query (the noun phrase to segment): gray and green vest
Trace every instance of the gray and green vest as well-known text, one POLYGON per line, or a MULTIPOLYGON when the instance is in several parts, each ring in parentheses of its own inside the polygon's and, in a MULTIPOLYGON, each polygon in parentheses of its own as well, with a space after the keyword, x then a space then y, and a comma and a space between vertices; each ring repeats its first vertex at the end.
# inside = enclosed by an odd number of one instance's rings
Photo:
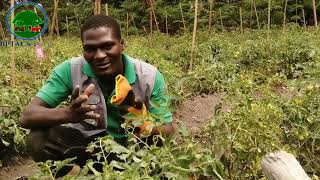
MULTIPOLYGON (((103 93, 98 83, 97 79, 90 77, 83 73, 82 69, 86 61, 83 57, 77 57, 71 59, 71 77, 73 89, 78 85, 80 86, 80 91, 82 94, 84 90, 89 84, 94 84, 96 89, 94 93, 91 95, 86 103, 97 106, 97 110, 94 112, 100 114, 102 120, 98 122, 92 119, 87 119, 79 123, 73 123, 63 125, 78 129, 82 132, 85 137, 89 137, 107 130, 107 107, 103 93)), ((154 85, 157 72, 157 68, 149 64, 139 60, 133 59, 136 75, 137 77, 135 83, 131 84, 135 97, 142 99, 145 103, 148 109, 150 105, 150 100, 154 85)))

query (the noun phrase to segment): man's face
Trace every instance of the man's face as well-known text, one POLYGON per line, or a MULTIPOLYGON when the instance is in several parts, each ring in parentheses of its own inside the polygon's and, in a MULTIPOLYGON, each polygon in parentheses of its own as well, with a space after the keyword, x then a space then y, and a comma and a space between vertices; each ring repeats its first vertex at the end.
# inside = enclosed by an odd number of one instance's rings
POLYGON ((91 68, 98 77, 107 78, 113 78, 114 76, 123 72, 122 54, 123 50, 123 41, 118 39, 111 28, 103 27, 95 28, 84 30, 82 44, 83 42, 83 51, 84 49, 83 55, 89 64, 91 68))

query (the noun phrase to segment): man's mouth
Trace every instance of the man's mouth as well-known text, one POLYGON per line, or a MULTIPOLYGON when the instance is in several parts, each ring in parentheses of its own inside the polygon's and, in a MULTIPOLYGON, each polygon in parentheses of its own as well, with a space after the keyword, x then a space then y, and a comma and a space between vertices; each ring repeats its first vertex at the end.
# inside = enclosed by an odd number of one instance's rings
POLYGON ((99 69, 104 69, 108 68, 111 64, 110 62, 105 62, 97 64, 96 63, 96 67, 99 69))

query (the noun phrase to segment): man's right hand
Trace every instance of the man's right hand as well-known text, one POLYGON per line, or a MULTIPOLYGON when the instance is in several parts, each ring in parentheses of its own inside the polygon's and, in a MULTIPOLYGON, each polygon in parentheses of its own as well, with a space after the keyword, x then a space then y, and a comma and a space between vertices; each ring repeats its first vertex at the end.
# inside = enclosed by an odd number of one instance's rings
POLYGON ((86 119, 94 119, 98 120, 100 119, 100 115, 93 112, 97 109, 96 105, 91 105, 85 104, 85 103, 93 93, 95 91, 95 87, 94 84, 90 84, 85 90, 83 94, 80 94, 80 90, 79 86, 76 86, 72 93, 71 100, 71 104, 66 108, 67 118, 67 123, 77 123, 81 122, 86 119))

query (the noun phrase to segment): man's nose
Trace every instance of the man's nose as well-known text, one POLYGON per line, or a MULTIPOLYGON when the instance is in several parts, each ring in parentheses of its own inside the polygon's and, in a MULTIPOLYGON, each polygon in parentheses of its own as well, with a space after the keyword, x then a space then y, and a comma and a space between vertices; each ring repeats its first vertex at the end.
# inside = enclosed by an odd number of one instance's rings
POLYGON ((97 59, 102 59, 106 57, 107 56, 106 52, 105 52, 99 48, 96 50, 96 52, 94 58, 97 59))

